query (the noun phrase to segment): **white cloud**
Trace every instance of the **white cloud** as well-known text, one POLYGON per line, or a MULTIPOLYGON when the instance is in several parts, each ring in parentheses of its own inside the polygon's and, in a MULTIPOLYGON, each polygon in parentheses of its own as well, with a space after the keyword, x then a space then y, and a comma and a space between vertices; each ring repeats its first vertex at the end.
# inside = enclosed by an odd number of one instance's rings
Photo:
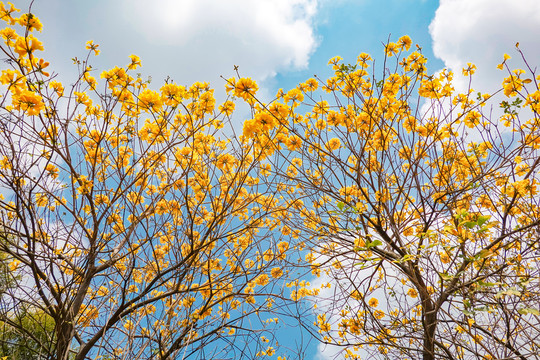
POLYGON ((310 55, 315 49, 317 42, 312 23, 317 10, 317 0, 234 0, 226 1, 204 0, 163 0, 155 2, 153 6, 149 6, 147 1, 139 0, 124 0, 123 5, 123 22, 136 36, 138 42, 146 47, 145 54, 140 54, 144 63, 154 68, 164 68, 169 70, 176 81, 183 83, 198 81, 216 80, 219 75, 234 76, 233 65, 239 65, 242 76, 251 76, 260 81, 276 75, 277 71, 307 68, 310 55))
MULTIPOLYGON (((330 0, 157 0, 151 3, 144 0, 96 0, 89 2, 50 0, 33 4, 32 10, 41 20, 44 26, 43 33, 36 34, 43 42, 45 50, 42 56, 51 63, 50 71, 58 75, 57 79, 68 86, 76 81, 79 71, 71 58, 86 59, 85 43, 90 39, 99 44, 100 56, 90 55, 89 62, 98 81, 102 71, 118 66, 125 66, 130 62, 129 55, 134 54, 141 58, 143 67, 134 71, 133 75, 140 72, 145 81, 149 75, 153 78, 151 88, 159 88, 167 76, 178 84, 189 85, 195 82, 210 82, 218 102, 225 100, 224 81, 220 76, 227 78, 235 76, 234 66, 238 64, 241 77, 250 77, 258 82, 260 89, 258 95, 262 101, 270 101, 274 95, 273 77, 278 73, 306 69, 319 41, 314 25, 322 4, 330 0)), ((235 127, 240 127, 239 121, 250 116, 250 110, 238 105, 235 114, 235 127)), ((27 12, 31 0, 21 0, 20 8, 27 12)))
POLYGON ((468 79, 461 76, 461 70, 469 61, 479 67, 473 79, 472 87, 477 91, 490 92, 500 87, 504 73, 496 69, 496 65, 502 62, 503 54, 507 53, 514 58, 509 64, 513 67, 524 68, 522 60, 516 59, 519 55, 515 50, 515 45, 518 41, 521 48, 531 65, 536 66, 540 57, 540 49, 538 38, 540 31, 540 2, 536 0, 474 0, 442 0, 429 29, 433 40, 433 53, 444 62, 446 67, 456 72, 455 82, 456 90, 463 91, 468 87, 468 79))
MULTIPOLYGON (((331 267, 332 259, 327 255, 318 254, 316 263, 322 264, 326 264, 325 268, 328 272, 322 271, 320 276, 311 281, 313 287, 321 289, 319 294, 310 299, 318 306, 313 311, 313 315, 326 314, 328 323, 334 324, 339 321, 339 311, 335 309, 344 309, 347 305, 347 291, 342 288, 341 285, 348 286, 350 285, 346 275, 342 271, 336 270, 331 267)), ((313 360, 341 360, 345 359, 342 346, 320 343, 316 346, 318 351, 315 355, 313 360)), ((349 269, 359 259, 352 259, 346 256, 338 256, 334 260, 341 262, 349 269)), ((353 236, 345 236, 342 242, 350 242, 354 241, 353 236)), ((336 336, 335 330, 331 335, 336 336)))
MULTIPOLYGON (((319 294, 310 298, 316 306, 313 311, 313 315, 325 314, 327 322, 332 325, 332 330, 327 334, 335 340, 340 339, 338 325, 343 319, 342 310, 354 313, 365 307, 364 301, 356 300, 350 296, 355 289, 363 294, 372 287, 372 280, 378 277, 377 271, 383 268, 387 285, 396 282, 401 278, 391 264, 380 264, 364 267, 359 265, 363 258, 357 252, 353 250, 355 238, 362 235, 351 232, 347 234, 343 233, 327 243, 329 249, 334 247, 335 251, 321 251, 326 247, 323 245, 315 251, 316 263, 322 264, 320 276, 311 281, 312 287, 320 289, 319 294), (334 268, 335 264, 341 265, 334 268)), ((347 360, 346 349, 352 350, 350 346, 327 344, 320 342, 317 347, 318 351, 312 360, 347 360)), ((390 309, 389 304, 385 302, 385 292, 381 289, 369 290, 369 298, 374 297, 381 300, 378 308, 389 314, 390 309)), ((360 350, 356 352, 362 359, 369 358, 369 350, 360 350)), ((383 240, 373 232, 371 236, 372 240, 383 240)), ((401 299, 401 308, 405 307, 406 300, 401 299)), ((354 342, 355 337, 348 337, 350 341, 354 342)), ((360 342, 361 338, 356 339, 360 342)))

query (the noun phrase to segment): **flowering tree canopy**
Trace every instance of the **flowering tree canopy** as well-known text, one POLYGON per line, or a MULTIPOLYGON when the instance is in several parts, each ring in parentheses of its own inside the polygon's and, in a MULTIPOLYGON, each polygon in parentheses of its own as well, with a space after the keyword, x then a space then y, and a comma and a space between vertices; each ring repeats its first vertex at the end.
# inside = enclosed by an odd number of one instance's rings
POLYGON ((167 80, 158 90, 133 73, 142 63, 134 54, 127 65, 95 74, 89 60, 100 53, 97 43, 87 42, 88 57, 74 60, 80 75, 72 85, 62 84, 39 53, 44 47, 34 34, 43 28, 38 18, 30 13, 20 15, 13 5, 0 3, 0 17, 8 24, 0 33, 5 61, 1 67, 0 130, 0 261, 9 290, 0 293, 0 348, 8 357, 22 337, 30 337, 27 355, 40 359, 186 359, 278 357, 301 357, 302 349, 291 349, 278 337, 284 322, 295 323, 328 345, 339 348, 345 358, 462 359, 540 359, 539 254, 540 78, 523 58, 525 70, 508 68, 505 55, 499 68, 507 73, 500 88, 488 93, 455 90, 453 76, 473 77, 475 66, 469 63, 460 75, 446 70, 428 75, 425 58, 407 35, 387 45, 380 75, 371 56, 362 52, 354 64, 345 64, 339 56, 330 60, 334 73, 329 79, 312 78, 287 91, 280 90, 272 102, 258 98, 256 81, 240 76, 226 80, 227 99, 219 106, 208 83, 185 86, 167 80), (238 100, 246 103, 252 114, 237 135, 232 123, 238 100))
POLYGON ((278 314, 287 312, 283 307, 291 303, 286 284, 292 281, 291 263, 295 247, 288 236, 274 231, 290 205, 279 200, 272 190, 258 183, 262 172, 261 155, 252 145, 224 135, 235 106, 231 99, 218 106, 208 84, 198 82, 187 88, 168 81, 156 91, 132 73, 140 64, 139 58, 132 55, 128 65, 102 72, 97 80, 88 61, 99 52, 97 43, 87 42, 88 58, 75 61, 81 76, 69 88, 46 71, 49 64, 37 54, 44 48, 33 34, 42 28, 38 18, 30 13, 15 18, 16 9, 1 7, 2 20, 11 25, 1 30, 3 55, 9 59, 2 70, 0 177, 2 192, 0 203, 1 249, 13 275, 19 277, 18 290, 3 294, 0 322, 11 331, 19 329, 23 336, 31 335, 13 318, 22 310, 42 313, 54 321, 54 330, 34 348, 36 357, 51 359, 119 358, 128 359, 217 358, 222 357, 251 358, 258 354, 273 354, 276 350, 268 343, 281 323, 278 314))
MULTIPOLYGON (((335 75, 326 80, 310 79, 287 92, 281 92, 271 104, 255 104, 255 117, 244 123, 243 136, 272 155, 272 171, 285 201, 303 200, 303 207, 290 207, 286 225, 297 230, 310 249, 306 257, 323 288, 317 300, 320 310, 312 330, 323 342, 343 348, 346 358, 468 359, 539 358, 539 275, 540 197, 538 193, 538 174, 540 166, 540 79, 522 58, 527 70, 507 68, 508 54, 498 68, 508 72, 501 89, 488 93, 477 93, 470 87, 463 93, 456 91, 452 83, 455 74, 447 70, 431 75, 426 72, 426 59, 419 50, 410 52, 411 40, 405 35, 396 43, 387 43, 382 74, 378 77, 370 54, 360 54, 355 64, 344 64, 339 56, 330 60, 335 75)), ((472 77, 476 67, 469 63, 458 76, 472 77)))

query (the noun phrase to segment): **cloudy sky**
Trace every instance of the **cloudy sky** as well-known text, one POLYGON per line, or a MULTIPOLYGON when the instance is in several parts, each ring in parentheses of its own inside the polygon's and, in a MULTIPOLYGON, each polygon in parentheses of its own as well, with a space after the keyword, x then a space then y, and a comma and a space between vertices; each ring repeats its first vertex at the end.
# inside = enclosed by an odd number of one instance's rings
MULTIPOLYGON (((196 81, 209 81, 220 92, 224 93, 224 82, 219 75, 227 78, 234 75, 233 65, 238 65, 241 75, 258 81, 267 100, 280 88, 288 89, 316 74, 324 77, 329 75, 328 58, 339 55, 352 64, 360 52, 368 52, 376 59, 382 59, 383 44, 389 38, 395 40, 407 33, 429 59, 428 68, 432 73, 446 67, 460 74, 465 63, 474 62, 478 68, 474 86, 477 91, 490 92, 500 85, 502 74, 495 68, 506 52, 513 57, 511 65, 523 67, 514 46, 518 41, 532 68, 540 64, 540 1, 536 0, 238 0, 105 0, 82 1, 62 0, 35 0, 32 10, 42 21, 44 29, 40 36, 46 48, 45 56, 64 82, 73 82, 77 73, 71 59, 76 56, 82 58, 86 56, 85 44, 89 39, 100 45, 101 55, 91 61, 98 72, 119 65, 128 65, 130 53, 141 57, 143 76, 152 76, 154 85, 157 89, 168 75, 179 84, 188 85, 196 81)), ((12 0, 17 7, 28 10, 29 0, 12 0)))
MULTIPOLYGON (((101 55, 91 62, 99 71, 128 63, 130 53, 140 56, 143 63, 142 74, 151 76, 157 88, 168 75, 178 83, 187 85, 197 81, 208 81, 221 92, 225 83, 219 76, 230 77, 234 75, 233 66, 239 64, 241 75, 257 79, 269 97, 279 88, 290 88, 316 74, 323 76, 329 75, 328 59, 338 54, 352 63, 360 52, 368 52, 376 59, 381 59, 383 45, 389 37, 394 40, 406 34, 422 47, 429 60, 429 70, 434 72, 448 66, 459 73, 466 62, 474 62, 478 67, 477 87, 486 88, 499 85, 501 76, 495 68, 505 52, 517 56, 514 46, 517 41, 531 62, 540 58, 540 2, 536 0, 325 0, 153 0, 95 0, 91 1, 35 0, 33 10, 42 20, 44 27, 41 37, 45 43, 47 57, 65 81, 73 81, 77 71, 71 60, 74 56, 85 57, 85 41, 92 40, 100 45, 101 55)), ((15 4, 24 9, 28 7, 30 0, 16 0, 15 4)))

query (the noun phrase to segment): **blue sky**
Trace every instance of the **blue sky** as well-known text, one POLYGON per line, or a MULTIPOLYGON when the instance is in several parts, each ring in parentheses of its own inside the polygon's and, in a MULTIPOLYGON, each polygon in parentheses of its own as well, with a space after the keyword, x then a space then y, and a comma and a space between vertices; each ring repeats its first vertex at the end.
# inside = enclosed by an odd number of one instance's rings
MULTIPOLYGON (((428 70, 434 72, 446 67, 460 74, 461 68, 471 61, 479 67, 473 85, 477 91, 493 91, 499 86, 503 75, 494 67, 502 61, 503 52, 512 55, 510 66, 524 67, 513 45, 518 41, 532 68, 540 64, 540 0, 235 0, 102 0, 84 1, 62 0, 35 0, 32 10, 42 21, 45 30, 39 36, 46 49, 44 57, 51 62, 51 67, 67 85, 76 81, 77 70, 71 59, 86 57, 85 44, 89 39, 100 45, 101 54, 90 61, 98 73, 117 65, 128 65, 130 53, 141 57, 143 77, 152 76, 152 87, 159 88, 168 75, 179 84, 188 85, 196 81, 210 81, 218 98, 224 98, 224 78, 234 76, 233 65, 239 65, 240 75, 258 80, 263 101, 270 101, 278 88, 288 89, 316 74, 323 78, 329 75, 328 58, 339 55, 352 64, 360 52, 369 52, 376 61, 382 61, 384 42, 408 35, 421 46, 428 59, 428 70)), ((25 12, 31 2, 27 0, 14 0, 14 4, 25 12)), ((465 80, 457 75, 455 86, 462 91, 469 85, 465 80)), ((329 358, 329 352, 312 356, 322 359, 329 358)), ((312 354, 319 352, 314 344, 312 354)))

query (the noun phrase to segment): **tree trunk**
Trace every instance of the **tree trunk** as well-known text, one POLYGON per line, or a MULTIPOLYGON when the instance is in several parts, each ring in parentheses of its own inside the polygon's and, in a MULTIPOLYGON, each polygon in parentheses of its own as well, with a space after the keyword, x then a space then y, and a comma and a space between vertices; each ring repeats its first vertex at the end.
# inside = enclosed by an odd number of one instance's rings
POLYGON ((73 337, 73 333, 74 329, 73 322, 68 320, 63 316, 60 322, 57 322, 55 331, 57 336, 56 349, 56 360, 68 360, 69 358, 71 344, 73 337))
POLYGON ((434 305, 430 298, 428 293, 427 297, 422 296, 422 319, 424 332, 423 351, 423 360, 435 360, 435 334, 437 323, 437 315, 435 310, 434 305))

